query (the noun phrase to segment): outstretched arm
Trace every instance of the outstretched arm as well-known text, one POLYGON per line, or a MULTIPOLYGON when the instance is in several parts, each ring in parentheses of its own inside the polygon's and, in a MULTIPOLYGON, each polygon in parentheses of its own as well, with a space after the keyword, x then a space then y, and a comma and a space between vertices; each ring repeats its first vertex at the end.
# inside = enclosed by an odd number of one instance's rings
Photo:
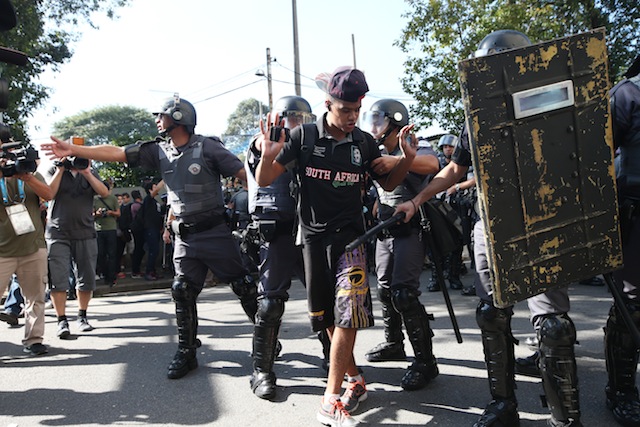
POLYGON ((399 205, 396 209, 395 213, 402 212, 406 213, 405 222, 409 221, 417 211, 417 207, 429 200, 437 194, 447 189, 452 185, 459 181, 462 176, 466 173, 468 167, 459 165, 451 161, 447 166, 440 171, 427 186, 423 188, 421 192, 412 199, 399 205))
POLYGON ((110 162, 126 162, 125 148, 107 144, 92 146, 87 146, 75 145, 52 136, 51 137, 52 142, 41 144, 40 149, 51 159, 59 159, 65 157, 74 156, 101 161, 110 162))

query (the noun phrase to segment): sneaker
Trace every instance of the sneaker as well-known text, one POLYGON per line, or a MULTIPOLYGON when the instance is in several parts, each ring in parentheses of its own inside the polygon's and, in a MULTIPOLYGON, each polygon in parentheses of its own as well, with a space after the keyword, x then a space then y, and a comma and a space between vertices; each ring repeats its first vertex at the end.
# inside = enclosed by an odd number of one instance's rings
POLYGON ((122 271, 117 274, 117 279, 124 279, 126 278, 126 274, 122 271))
POLYGON ((156 281, 157 279, 156 275, 153 273, 148 273, 144 275, 144 279, 147 281, 156 281))
POLYGON ((360 382, 353 380, 348 382, 346 391, 340 398, 345 410, 350 413, 354 412, 358 407, 360 402, 367 400, 368 395, 365 383, 364 378, 360 382))
POLYGON ((143 277, 142 273, 132 273, 131 276, 132 279, 138 279, 143 278, 143 277))
POLYGON ((45 309, 49 309, 53 308, 53 304, 52 300, 49 300, 45 302, 45 309))
POLYGON ((70 335, 69 325, 67 320, 63 320, 58 322, 58 326, 57 335, 60 339, 67 339, 70 335))
POLYGON ((12 313, 5 311, 4 312, 0 312, 0 321, 3 321, 12 326, 17 326, 19 322, 18 320, 18 316, 17 316, 12 313))
POLYGON ((29 346, 24 347, 23 351, 32 355, 40 355, 44 354, 48 352, 48 347, 40 343, 36 343, 29 346))
POLYGON ((86 317, 79 317, 77 321, 78 327, 78 329, 82 332, 88 332, 93 330, 94 329, 89 323, 86 317))
POLYGON ((321 407, 317 414, 317 420, 322 424, 333 427, 353 427, 359 425, 358 421, 351 417, 344 407, 340 399, 331 398, 326 404, 323 397, 321 407))

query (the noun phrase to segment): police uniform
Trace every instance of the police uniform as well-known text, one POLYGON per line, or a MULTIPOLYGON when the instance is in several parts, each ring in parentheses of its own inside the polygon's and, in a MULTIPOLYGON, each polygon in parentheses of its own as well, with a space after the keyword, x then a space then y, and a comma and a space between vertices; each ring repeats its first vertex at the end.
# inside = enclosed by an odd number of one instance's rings
MULTIPOLYGON (((636 327, 640 327, 640 264, 636 261, 640 256, 640 75, 635 75, 621 81, 610 91, 613 122, 614 145, 620 152, 617 163, 619 168, 616 172, 621 222, 623 256, 624 266, 613 274, 615 281, 625 299, 625 304, 636 327)), ((638 360, 638 349, 624 320, 617 306, 612 304, 605 329, 605 354, 608 377, 608 383, 606 387, 607 405, 613 412, 614 417, 621 425, 640 425, 640 404, 635 380, 638 360)), ((640 60, 640 55, 635 62, 636 69, 640 60)))
POLYGON ((211 270, 217 278, 230 284, 237 295, 246 314, 253 322, 257 308, 255 284, 242 263, 239 249, 231 234, 224 215, 225 209, 220 181, 222 176, 235 175, 243 166, 242 162, 224 146, 220 140, 192 134, 187 144, 178 148, 169 141, 160 139, 127 147, 125 151, 128 165, 160 171, 168 193, 167 203, 171 206, 175 219, 171 225, 175 233, 174 258, 175 278, 172 287, 172 295, 175 301, 179 338, 179 349, 173 362, 181 362, 182 366, 176 370, 172 363, 169 368, 169 378, 178 378, 197 366, 195 350, 200 344, 197 338, 197 320, 196 299, 203 287, 207 272, 211 270))
MULTIPOLYGON (((401 317, 414 352, 415 360, 403 377, 401 383, 405 390, 414 390, 424 387, 428 381, 438 375, 438 368, 432 350, 432 331, 429 325, 429 317, 418 297, 422 294, 419 288, 425 253, 425 242, 422 235, 418 216, 411 221, 392 227, 384 231, 384 238, 377 240, 375 255, 379 297, 383 305, 383 315, 385 322, 385 334, 394 336, 387 336, 387 343, 401 344, 403 339, 397 312, 401 317), (384 313, 391 310, 397 313, 384 313), (388 325, 389 321, 395 324, 388 325)), ((378 192, 378 216, 381 221, 390 218, 399 204, 413 198, 420 190, 429 177, 409 172, 403 182, 392 191, 386 191, 376 184, 378 192)), ((420 147, 416 155, 435 155, 434 151, 429 147, 420 147)), ((397 147, 392 153, 382 152, 394 156, 400 153, 401 148, 397 147)))
MULTIPOLYGON (((580 414, 577 385, 577 372, 573 347, 576 339, 576 332, 574 324, 568 315, 569 307, 568 287, 564 285, 527 299, 531 321, 538 335, 540 356, 540 367, 546 399, 556 425, 570 425, 562 423, 580 419, 580 414)), ((483 345, 490 383, 490 389, 493 399, 475 426, 492 426, 499 418, 506 426, 517 421, 517 402, 515 396, 514 362, 514 340, 511 330, 512 307, 498 308, 493 305, 492 296, 492 281, 487 250, 484 221, 477 221, 474 227, 474 252, 476 271, 478 275, 475 281, 476 292, 480 299, 476 312, 476 319, 481 330, 483 345)), ((467 130, 465 126, 452 156, 452 161, 458 165, 470 167, 472 163, 467 130)))
POLYGON ((292 173, 288 171, 279 176, 273 183, 265 187, 259 187, 255 181, 254 174, 261 154, 255 151, 255 139, 250 142, 245 164, 247 174, 249 198, 249 211, 254 221, 252 226, 257 228, 260 242, 258 270, 259 274, 258 297, 258 308, 254 330, 253 346, 254 372, 251 378, 251 387, 255 394, 262 398, 271 399, 275 396, 275 375, 273 371, 274 360, 277 355, 277 338, 286 302, 289 298, 289 290, 293 273, 304 281, 304 272, 301 247, 295 245, 294 229, 296 202, 291 193, 292 173))

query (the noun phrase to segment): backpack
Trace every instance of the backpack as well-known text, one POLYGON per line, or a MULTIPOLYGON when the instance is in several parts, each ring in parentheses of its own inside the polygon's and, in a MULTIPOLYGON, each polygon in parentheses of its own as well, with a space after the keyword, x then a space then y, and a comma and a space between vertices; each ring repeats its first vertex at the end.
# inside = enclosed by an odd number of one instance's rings
POLYGON ((129 205, 132 218, 129 229, 133 232, 139 232, 144 230, 144 218, 143 205, 139 202, 134 202, 129 205), (131 208, 132 204, 137 204, 141 206, 137 211, 134 218, 131 208))
POLYGON ((130 229, 131 223, 132 221, 131 204, 129 204, 122 206, 120 210, 121 214, 118 220, 118 227, 122 230, 126 230, 130 229))

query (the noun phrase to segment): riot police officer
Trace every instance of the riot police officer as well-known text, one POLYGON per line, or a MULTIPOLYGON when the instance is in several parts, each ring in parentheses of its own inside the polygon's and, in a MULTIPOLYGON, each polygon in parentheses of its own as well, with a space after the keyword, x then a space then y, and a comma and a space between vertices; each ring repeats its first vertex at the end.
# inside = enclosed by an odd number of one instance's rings
MULTIPOLYGON (((569 299, 566 287, 559 287, 528 299, 532 322, 539 338, 540 368, 546 400, 551 412, 550 426, 563 426, 581 426, 574 345, 576 338, 575 326, 569 315, 569 299)), ((514 362, 514 340, 511 330, 512 307, 498 308, 492 302, 492 284, 483 221, 477 221, 474 230, 474 251, 476 270, 479 276, 476 292, 480 299, 476 312, 476 319, 480 328, 492 399, 474 427, 497 426, 511 426, 519 424, 515 391, 514 362)), ((397 210, 407 213, 406 222, 415 214, 415 206, 425 201, 459 181, 472 163, 467 131, 465 127, 452 156, 452 161, 414 199, 399 206, 397 210)), ((475 57, 488 55, 502 51, 530 45, 530 40, 522 33, 512 30, 500 30, 489 34, 480 42, 475 57)))
MULTIPOLYGON (((251 227, 259 233, 259 264, 258 307, 253 338, 253 371, 250 384, 255 395, 264 399, 274 399, 276 392, 276 377, 272 369, 277 352, 277 338, 293 273, 304 282, 304 272, 301 247, 295 245, 295 230, 296 200, 292 192, 292 171, 286 171, 267 187, 258 187, 254 177, 255 170, 260 160, 261 150, 259 138, 255 137, 249 144, 245 165, 247 171, 249 195, 249 208, 253 221, 251 227)), ((292 129, 301 124, 314 122, 315 118, 309 104, 304 98, 297 96, 285 96, 276 102, 274 110, 284 121, 284 128, 292 129)))
MULTIPOLYGON (((624 267, 614 273, 615 281, 625 299, 624 303, 630 313, 636 328, 640 328, 640 267, 636 261, 640 256, 640 54, 627 72, 624 79, 610 90, 614 143, 615 147, 620 150, 617 173, 618 197, 620 211, 624 267)), ((638 348, 616 304, 611 307, 605 329, 605 357, 608 376, 608 383, 606 387, 606 403, 617 421, 623 426, 640 426, 640 402, 636 385, 636 373, 638 361, 638 348)))
POLYGON ((160 170, 167 189, 171 224, 167 224, 175 232, 174 265, 176 274, 172 286, 172 296, 175 303, 178 332, 178 350, 169 366, 167 376, 172 379, 180 378, 197 367, 196 350, 200 345, 197 335, 197 316, 196 299, 202 289, 209 268, 220 280, 227 281, 238 296, 246 314, 253 322, 257 309, 257 289, 254 281, 243 266, 238 246, 232 237, 224 215, 224 207, 220 182, 222 176, 234 176, 246 181, 246 176, 242 162, 236 156, 226 149, 220 140, 195 134, 196 112, 192 104, 177 95, 167 100, 156 114, 155 122, 161 137, 153 141, 140 142, 124 147, 102 145, 89 147, 69 144, 52 136, 52 143, 42 145, 42 149, 55 157, 78 156, 104 161, 117 161, 151 170, 160 170))
MULTIPOLYGON (((420 300, 420 276, 425 255, 425 241, 421 235, 422 231, 417 216, 414 221, 393 226, 383 232, 383 236, 376 241, 375 265, 378 282, 378 296, 382 304, 385 333, 385 342, 372 349, 367 355, 368 360, 406 360, 401 326, 403 321, 416 359, 400 381, 404 390, 416 390, 425 387, 429 381, 438 375, 438 368, 432 349, 432 331, 429 325, 429 316, 420 300)), ((399 130, 409 124, 408 111, 401 102, 390 99, 383 99, 374 103, 371 108, 363 117, 364 129, 370 132, 381 146, 385 167, 391 170, 397 161, 396 157, 400 151, 399 144, 399 130)), ((434 173, 440 169, 436 154, 431 147, 420 147, 405 179, 394 189, 389 192, 376 183, 378 195, 378 218, 383 221, 391 217, 397 205, 414 197, 434 173)))

